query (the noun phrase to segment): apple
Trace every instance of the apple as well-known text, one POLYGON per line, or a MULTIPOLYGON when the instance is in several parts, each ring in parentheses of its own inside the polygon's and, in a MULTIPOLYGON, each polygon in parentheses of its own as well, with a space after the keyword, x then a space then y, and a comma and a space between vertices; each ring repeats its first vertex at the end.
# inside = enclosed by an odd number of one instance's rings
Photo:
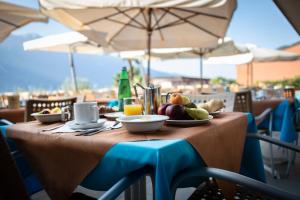
POLYGON ((180 120, 184 118, 184 115, 185 111, 183 106, 178 104, 173 104, 175 105, 169 105, 166 110, 166 115, 170 117, 170 119, 176 120, 180 120))
POLYGON ((171 105, 172 104, 162 104, 158 109, 158 114, 161 115, 166 115, 166 111, 167 107, 171 105))

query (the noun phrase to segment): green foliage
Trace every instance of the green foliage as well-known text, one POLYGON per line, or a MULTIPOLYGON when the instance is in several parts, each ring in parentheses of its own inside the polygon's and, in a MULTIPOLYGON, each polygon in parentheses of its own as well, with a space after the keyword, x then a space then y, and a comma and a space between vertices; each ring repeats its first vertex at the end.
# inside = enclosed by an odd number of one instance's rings
MULTIPOLYGON (((140 68, 136 66, 132 66, 134 65, 131 63, 129 63, 130 67, 129 65, 128 72, 129 80, 131 85, 132 85, 136 83, 142 83, 143 79, 142 75, 141 74, 140 68)), ((113 85, 116 87, 118 87, 119 81, 120 72, 118 72, 114 77, 114 81, 113 85)))
POLYGON ((296 88, 300 88, 300 76, 297 76, 291 79, 285 79, 272 81, 268 81, 262 82, 268 86, 279 86, 283 87, 288 86, 292 86, 296 88))
POLYGON ((210 79, 210 84, 215 85, 220 85, 225 86, 236 83, 237 82, 233 79, 229 79, 222 77, 218 77, 210 79))

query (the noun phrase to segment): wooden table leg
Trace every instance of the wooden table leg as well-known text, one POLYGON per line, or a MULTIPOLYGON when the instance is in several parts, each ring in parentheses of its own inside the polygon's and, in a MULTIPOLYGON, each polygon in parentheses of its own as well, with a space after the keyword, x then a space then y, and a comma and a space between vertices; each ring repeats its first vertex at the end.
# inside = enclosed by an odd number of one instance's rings
POLYGON ((138 181, 125 191, 125 200, 146 200, 146 176, 145 176, 138 180, 138 181))

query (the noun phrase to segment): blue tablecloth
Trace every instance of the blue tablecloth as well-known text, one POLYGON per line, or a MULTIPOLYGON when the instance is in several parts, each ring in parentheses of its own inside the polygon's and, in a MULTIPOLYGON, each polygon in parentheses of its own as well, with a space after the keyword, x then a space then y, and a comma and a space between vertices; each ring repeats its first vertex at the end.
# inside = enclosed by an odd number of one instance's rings
MULTIPOLYGON (((173 178, 178 172, 185 169, 205 166, 205 164, 199 155, 187 141, 183 140, 155 140, 153 141, 125 142, 119 143, 112 147, 106 154, 100 163, 96 167, 84 180, 81 185, 90 189, 99 190, 105 190, 112 186, 117 181, 124 176, 132 171, 143 167, 144 166, 149 165, 153 167, 155 174, 155 199, 160 200, 166 200, 171 199, 170 189, 170 185, 173 178)), ((245 145, 244 158, 242 162, 241 173, 245 175, 261 181, 265 181, 264 171, 259 143, 259 141, 247 140, 245 145)), ((248 114, 248 133, 256 133, 256 126, 253 118, 251 114, 248 114)), ((200 180, 190 180, 189 184, 183 186, 197 186, 200 182, 200 180)))
MULTIPOLYGON (((297 133, 295 129, 294 118, 294 112, 293 108, 288 100, 284 100, 278 105, 274 108, 272 112, 273 114, 273 121, 272 119, 273 127, 272 125, 273 131, 277 131, 280 132, 280 141, 291 142, 289 143, 294 142, 297 137, 297 133)), ((269 124, 269 119, 265 119, 258 127, 259 128, 268 128, 269 124)))
MULTIPOLYGON (((121 178, 133 171, 148 165, 153 167, 155 178, 155 199, 160 200, 166 200, 171 199, 170 188, 171 181, 177 173, 183 170, 205 166, 205 164, 194 148, 187 141, 179 139, 180 140, 158 140, 131 142, 124 142, 116 144, 107 152, 102 160, 88 176, 82 181, 81 185, 84 187, 95 190, 107 190, 116 182, 121 178)), ((250 177, 263 181, 265 180, 259 143, 256 141, 248 141, 247 139, 245 146, 241 169, 241 173, 250 177)), ((256 133, 256 126, 253 118, 251 114, 248 114, 248 133, 256 133)), ((197 186, 201 180, 189 180, 188 184, 183 185, 183 187, 197 186)))

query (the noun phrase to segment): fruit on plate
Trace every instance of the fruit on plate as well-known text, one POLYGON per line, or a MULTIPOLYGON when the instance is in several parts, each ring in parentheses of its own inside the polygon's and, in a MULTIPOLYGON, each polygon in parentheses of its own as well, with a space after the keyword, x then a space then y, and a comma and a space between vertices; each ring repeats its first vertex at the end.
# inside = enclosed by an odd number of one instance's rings
POLYGON ((191 103, 189 97, 182 95, 181 94, 182 101, 182 105, 186 105, 185 106, 191 103))
POLYGON ((205 109, 199 108, 186 108, 185 110, 190 117, 197 120, 201 120, 208 119, 209 114, 205 109))
POLYGON ((38 113, 40 114, 51 114, 51 110, 49 109, 43 109, 43 110, 38 113))
POLYGON ((196 107, 199 109, 200 108, 207 110, 210 113, 215 112, 225 107, 224 101, 222 100, 217 99, 213 99, 205 103, 200 104, 196 107))
POLYGON ((61 109, 58 107, 53 108, 50 112, 52 114, 56 114, 61 113, 61 109))
POLYGON ((171 93, 170 99, 170 103, 173 104, 177 104, 182 105, 183 104, 183 100, 181 94, 177 93, 173 93, 172 95, 171 93))
POLYGON ((166 111, 167 107, 171 105, 172 104, 162 104, 158 109, 158 114, 161 115, 166 115, 166 111))
POLYGON ((191 102, 187 104, 184 106, 187 108, 197 108, 197 105, 191 102))
POLYGON ((173 93, 172 95, 171 93, 170 99, 170 103, 173 104, 186 105, 190 103, 190 101, 189 97, 183 95, 178 93, 173 93))
POLYGON ((184 115, 185 111, 184 107, 182 105, 174 104, 175 105, 171 105, 167 106, 166 111, 166 115, 169 116, 170 119, 175 120, 179 120, 184 119, 184 115))

